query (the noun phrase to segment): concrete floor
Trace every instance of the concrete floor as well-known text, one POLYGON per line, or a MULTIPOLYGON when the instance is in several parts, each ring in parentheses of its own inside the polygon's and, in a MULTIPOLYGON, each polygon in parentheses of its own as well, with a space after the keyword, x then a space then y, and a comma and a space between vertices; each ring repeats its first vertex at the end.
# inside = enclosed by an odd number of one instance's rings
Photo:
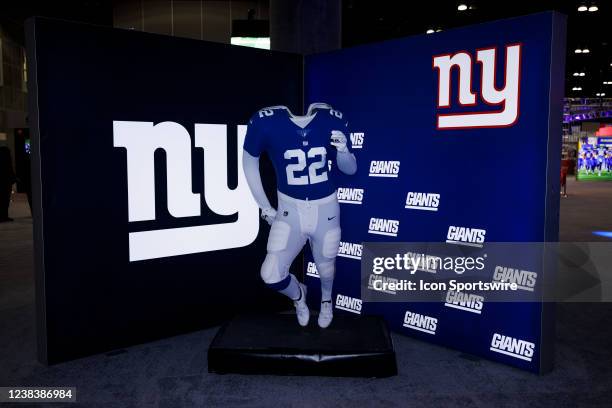
POLYGON ((568 178, 567 192, 568 197, 561 199, 560 231, 560 241, 570 242, 575 241, 585 242, 596 241, 612 241, 612 240, 594 235, 593 231, 612 231, 612 182, 576 182, 573 177, 568 178))
MULTIPOLYGON (((416 407, 444 406, 495 407, 525 406, 536 407, 610 407, 612 394, 612 307, 608 304, 559 304, 557 314, 556 367, 552 373, 540 376, 402 336, 394 335, 399 371, 399 376, 385 379, 216 375, 207 373, 206 354, 208 345, 215 333, 215 328, 135 346, 118 352, 96 355, 49 367, 41 366, 35 359, 34 305, 31 222, 24 197, 18 196, 10 211, 16 222, 0 224, 0 385, 78 386, 78 406, 95 407, 159 407, 222 406, 226 407, 281 406, 353 407, 357 406, 416 407)), ((612 183, 577 183, 570 181, 568 188, 569 197, 561 201, 561 241, 603 240, 592 235, 593 230, 612 230, 612 183)))

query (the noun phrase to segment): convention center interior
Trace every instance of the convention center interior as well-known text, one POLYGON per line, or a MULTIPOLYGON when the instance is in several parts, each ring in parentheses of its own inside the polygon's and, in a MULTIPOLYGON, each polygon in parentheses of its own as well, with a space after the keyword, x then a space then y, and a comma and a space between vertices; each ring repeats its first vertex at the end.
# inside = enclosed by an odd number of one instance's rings
POLYGON ((612 407, 612 2, 600 0, 458 1, 324 0, 0 0, 0 406, 167 407, 612 407))

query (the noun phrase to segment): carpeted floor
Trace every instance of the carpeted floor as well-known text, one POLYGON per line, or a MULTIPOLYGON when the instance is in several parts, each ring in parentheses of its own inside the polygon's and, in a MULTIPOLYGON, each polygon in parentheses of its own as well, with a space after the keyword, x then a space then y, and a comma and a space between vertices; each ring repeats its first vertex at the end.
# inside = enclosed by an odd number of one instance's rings
MULTIPOLYGON (((399 376, 383 379, 217 375, 207 373, 206 358, 207 347, 217 329, 210 329, 48 367, 38 364, 35 359, 35 347, 32 264, 31 220, 23 197, 18 197, 12 209, 16 222, 0 225, 0 385, 77 386, 79 406, 92 407, 300 407, 304 406, 333 407, 383 406, 390 407, 444 407, 448 406, 489 407, 612 407, 612 389, 612 308, 610 304, 560 304, 557 313, 556 367, 552 373, 540 376, 394 334, 399 371, 399 376)), ((612 229, 612 183, 577 184, 571 181, 567 191, 571 195, 562 201, 561 240, 598 240, 590 234, 592 229, 612 229)))

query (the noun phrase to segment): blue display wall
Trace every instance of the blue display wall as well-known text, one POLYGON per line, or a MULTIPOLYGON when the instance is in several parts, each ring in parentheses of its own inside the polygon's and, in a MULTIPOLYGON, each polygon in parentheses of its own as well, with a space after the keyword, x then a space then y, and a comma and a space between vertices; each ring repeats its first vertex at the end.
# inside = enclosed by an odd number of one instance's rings
MULTIPOLYGON (((360 263, 362 243, 386 241, 435 242, 460 241, 455 244, 484 248, 491 242, 545 242, 558 241, 559 179, 565 39, 565 18, 553 12, 534 15, 390 41, 305 57, 305 103, 324 101, 343 112, 351 126, 351 139, 360 170, 353 176, 338 175, 343 229, 334 290, 335 309, 338 313, 381 314, 395 331, 537 372, 545 372, 552 367, 553 304, 535 302, 485 303, 479 313, 447 307, 442 303, 361 302, 360 263), (426 330, 416 330, 405 323, 416 314, 436 323, 426 330)), ((310 303, 318 309, 320 284, 309 252, 304 263, 310 303)), ((541 285, 544 270, 554 272, 542 260, 536 285, 541 285)), ((490 265, 491 280, 497 265, 490 265)))

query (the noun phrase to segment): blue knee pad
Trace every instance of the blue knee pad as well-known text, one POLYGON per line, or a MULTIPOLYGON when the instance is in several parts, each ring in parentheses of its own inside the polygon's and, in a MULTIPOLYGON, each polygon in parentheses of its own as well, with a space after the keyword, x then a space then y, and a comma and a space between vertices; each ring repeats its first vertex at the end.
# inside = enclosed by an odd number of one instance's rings
POLYGON ((277 291, 281 291, 287 288, 291 282, 291 275, 287 275, 284 279, 278 282, 274 283, 266 283, 266 286, 271 289, 277 291))

